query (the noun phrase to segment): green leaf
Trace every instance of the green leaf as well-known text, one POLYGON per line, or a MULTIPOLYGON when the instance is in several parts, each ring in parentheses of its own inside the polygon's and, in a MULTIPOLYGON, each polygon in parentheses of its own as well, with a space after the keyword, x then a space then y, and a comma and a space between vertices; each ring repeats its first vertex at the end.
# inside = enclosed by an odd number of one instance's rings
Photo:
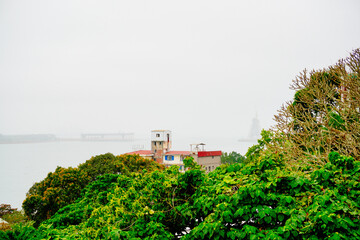
POLYGON ((230 176, 228 175, 224 177, 223 181, 226 183, 231 184, 235 183, 234 179, 230 176))
POLYGON ((234 217, 236 217, 237 218, 242 216, 244 213, 244 209, 243 208, 240 208, 235 212, 234 217))
POLYGON ((285 200, 287 203, 291 203, 293 200, 294 199, 290 196, 286 196, 285 199, 285 200))

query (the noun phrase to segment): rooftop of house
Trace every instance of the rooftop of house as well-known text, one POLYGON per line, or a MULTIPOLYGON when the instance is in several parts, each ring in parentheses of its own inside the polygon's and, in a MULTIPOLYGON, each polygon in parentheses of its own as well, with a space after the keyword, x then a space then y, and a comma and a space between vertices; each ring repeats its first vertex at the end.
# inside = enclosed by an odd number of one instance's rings
POLYGON ((142 155, 153 155, 152 151, 150 150, 139 150, 135 151, 126 153, 125 154, 131 155, 135 154, 142 155))
MULTIPOLYGON (((198 153, 197 151, 197 156, 200 157, 217 156, 221 156, 222 152, 220 151, 199 151, 198 153)), ((152 156, 153 154, 151 150, 137 150, 139 151, 135 151, 127 153, 125 153, 130 155, 134 154, 143 155, 149 156, 152 156)), ((164 155, 191 155, 191 152, 189 151, 167 151, 169 152, 165 152, 164 155)))
POLYGON ((202 157, 215 156, 221 156, 222 154, 222 152, 220 151, 200 151, 197 153, 198 157, 202 157))
POLYGON ((166 155, 189 155, 192 153, 189 151, 169 151, 164 154, 166 155))
MULTIPOLYGON (((125 154, 130 154, 130 155, 134 154, 145 155, 153 155, 152 151, 150 150, 137 150, 139 151, 135 151, 127 153, 125 154)), ((191 152, 189 151, 169 151, 164 154, 166 155, 190 155, 191 152)))

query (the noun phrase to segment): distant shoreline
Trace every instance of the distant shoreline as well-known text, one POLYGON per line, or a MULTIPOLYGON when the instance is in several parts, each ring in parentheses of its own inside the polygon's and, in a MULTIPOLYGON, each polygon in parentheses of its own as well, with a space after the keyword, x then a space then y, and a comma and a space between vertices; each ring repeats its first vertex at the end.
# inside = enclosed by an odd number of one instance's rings
POLYGON ((0 139, 0 144, 20 144, 41 143, 60 142, 128 142, 137 141, 137 139, 102 139, 104 140, 98 139, 91 140, 87 139, 83 139, 79 138, 78 139, 68 138, 58 138, 60 139, 52 140, 46 140, 40 141, 33 140, 35 141, 27 140, 18 140, 14 141, 10 140, 1 141, 0 139))
POLYGON ((36 143, 59 142, 70 142, 68 141, 77 142, 126 142, 135 141, 134 133, 98 133, 94 134, 82 134, 81 137, 70 138, 58 137, 53 134, 36 134, 14 135, 4 135, 0 134, 0 144, 15 144, 36 143))

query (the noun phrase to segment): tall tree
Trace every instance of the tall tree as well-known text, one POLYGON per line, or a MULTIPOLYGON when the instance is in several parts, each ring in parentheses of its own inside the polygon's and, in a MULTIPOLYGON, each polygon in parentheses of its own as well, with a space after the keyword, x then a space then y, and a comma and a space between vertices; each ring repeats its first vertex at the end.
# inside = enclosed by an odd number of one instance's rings
POLYGON ((303 162, 313 164, 325 163, 327 155, 333 151, 359 159, 360 155, 360 63, 360 49, 356 49, 346 58, 341 60, 336 64, 325 69, 313 71, 309 73, 305 70, 294 80, 291 88, 296 91, 293 101, 287 103, 280 109, 279 114, 275 117, 277 124, 274 129, 275 139, 279 139, 282 141, 274 141, 268 146, 286 155, 289 161, 295 163, 303 162))

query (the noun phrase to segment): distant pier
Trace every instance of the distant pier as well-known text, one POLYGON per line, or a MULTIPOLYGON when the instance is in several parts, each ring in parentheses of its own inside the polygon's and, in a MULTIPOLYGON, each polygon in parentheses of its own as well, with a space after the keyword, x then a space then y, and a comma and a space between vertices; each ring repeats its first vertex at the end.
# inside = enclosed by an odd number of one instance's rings
POLYGON ((134 133, 91 133, 89 134, 81 134, 81 139, 84 141, 133 141, 134 139, 134 133))

